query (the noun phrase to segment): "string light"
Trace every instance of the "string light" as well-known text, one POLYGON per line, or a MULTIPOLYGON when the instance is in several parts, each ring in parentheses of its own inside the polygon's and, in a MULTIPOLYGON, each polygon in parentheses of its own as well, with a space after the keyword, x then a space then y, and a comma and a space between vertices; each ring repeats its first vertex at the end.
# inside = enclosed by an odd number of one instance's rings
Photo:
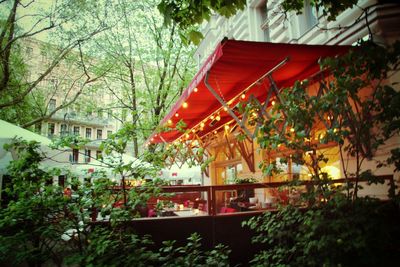
POLYGON ((210 119, 213 120, 214 120, 215 116, 214 118, 214 115, 211 115, 210 119))
POLYGON ((201 122, 200 127, 203 128, 204 128, 205 124, 204 122, 201 122))
POLYGON ((218 114, 215 119, 218 121, 222 120, 221 119, 220 115, 218 114))
POLYGON ((224 126, 225 130, 229 130, 230 126, 228 125, 226 125, 224 126))
POLYGON ((295 130, 296 129, 292 128, 291 127, 290 132, 294 133, 292 132, 295 132, 295 130))
POLYGON ((155 141, 154 140, 154 138, 151 138, 151 142, 155 141))
POLYGON ((216 129, 214 132, 215 136, 217 133, 216 129))
POLYGON ((241 96, 241 99, 245 99, 246 97, 247 96, 243 93, 241 96))
POLYGON ((275 105, 275 101, 273 100, 271 103, 272 107, 273 106, 275 105))
POLYGON ((176 112, 175 117, 179 117, 179 113, 177 113, 176 112))
POLYGON ((226 110, 227 112, 228 108, 224 106, 223 108, 225 112, 226 110))
POLYGON ((182 106, 183 108, 187 108, 188 107, 188 103, 186 102, 184 102, 182 106))
POLYGON ((168 121, 168 124, 172 124, 172 120, 170 118, 168 121))

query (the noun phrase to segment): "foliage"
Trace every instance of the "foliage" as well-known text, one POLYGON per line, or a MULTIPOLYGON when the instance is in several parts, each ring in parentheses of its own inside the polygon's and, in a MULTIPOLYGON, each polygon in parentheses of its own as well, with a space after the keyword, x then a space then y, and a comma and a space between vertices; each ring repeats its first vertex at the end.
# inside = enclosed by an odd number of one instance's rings
MULTIPOLYGON (((128 225, 130 220, 142 216, 142 211, 150 197, 169 196, 161 192, 162 182, 156 179, 145 184, 139 189, 127 189, 126 198, 121 203, 121 190, 110 190, 116 185, 100 173, 91 173, 86 177, 80 178, 71 173, 66 173, 70 178, 66 185, 72 189, 72 194, 66 194, 62 187, 52 184, 53 175, 60 175, 60 170, 54 169, 51 173, 41 169, 40 164, 46 155, 39 151, 39 143, 17 140, 6 148, 14 151, 19 158, 11 163, 8 172, 12 179, 3 190, 9 200, 9 203, 2 203, 4 207, 0 212, 0 262, 16 265, 27 263, 32 266, 40 266, 44 264, 64 266, 176 266, 177 261, 182 266, 228 266, 228 249, 220 245, 209 251, 202 250, 199 235, 192 235, 184 247, 176 247, 174 241, 166 242, 158 252, 149 237, 137 235, 134 228, 128 225), (99 214, 104 218, 109 218, 109 223, 98 225, 91 223, 99 214)), ((124 144, 109 139, 108 148, 120 149, 124 144)), ((66 144, 61 142, 61 147, 66 144)))
POLYGON ((389 266, 395 266, 399 259, 398 253, 394 252, 400 248, 399 240, 400 232, 396 224, 400 215, 399 207, 393 202, 382 202, 378 200, 366 198, 360 198, 353 202, 348 200, 345 195, 338 193, 333 195, 331 199, 321 205, 311 207, 306 210, 289 205, 280 209, 276 212, 265 213, 259 217, 254 217, 243 224, 256 231, 257 235, 253 237, 253 242, 262 244, 263 248, 250 263, 255 266, 376 266, 380 265, 389 266))
MULTIPOLYGON (((49 183, 52 178, 52 174, 45 172, 39 168, 40 161, 44 158, 43 154, 38 151, 39 145, 34 142, 27 143, 17 139, 13 148, 19 158, 10 164, 8 170, 12 178, 12 183, 4 189, 4 193, 9 199, 7 206, 0 211, 0 257, 1 261, 8 260, 15 264, 26 262, 34 266, 38 266, 52 258, 61 251, 58 245, 61 240, 59 238, 62 232, 62 227, 56 223, 60 214, 62 213, 66 200, 63 196, 62 189, 49 183)), ((6 146, 7 149, 12 149, 12 146, 6 146)))
MULTIPOLYGON (((333 0, 314 0, 309 3, 316 7, 318 11, 322 11, 322 15, 327 16, 328 21, 334 21, 338 15, 347 9, 354 7, 358 2, 358 0, 339 0, 341 1, 333 0)), ((292 11, 298 12, 296 14, 300 14, 304 11, 305 0, 284 0, 281 5, 285 12, 292 11)))
POLYGON ((92 1, 78 2, 69 0, 50 4, 38 1, 31 1, 25 4, 18 0, 12 1, 1 1, 0 12, 7 19, 1 20, 0 45, 0 55, 1 59, 0 74, 0 115, 4 118, 28 127, 53 115, 57 110, 68 107, 82 94, 84 85, 95 81, 94 74, 91 70, 90 61, 75 50, 82 51, 85 42, 108 27, 103 21, 109 3, 99 3, 92 1), (50 98, 54 96, 55 92, 64 94, 64 102, 53 110, 49 110, 48 105, 50 98), (43 89, 43 84, 51 81, 50 77, 58 72, 59 76, 73 80, 72 84, 55 83, 43 89), (75 54, 75 64, 68 64, 75 68, 75 72, 79 73, 78 77, 71 77, 66 74, 67 58, 75 54), (33 70, 31 66, 32 60, 40 58, 39 53, 42 58, 38 69, 33 70), (47 45, 32 38, 37 38, 51 43, 57 47, 47 45), (16 106, 23 108, 31 112, 17 112, 16 106), (56 70, 60 67, 65 68, 63 72, 56 70), (79 81, 83 86, 74 86, 79 81), (16 113, 20 113, 23 116, 16 116, 16 113), (73 86, 76 90, 71 90, 73 86), (43 93, 47 90, 51 91, 43 93))
MULTIPOLYGON (((355 177, 356 181, 353 192, 347 191, 355 198, 357 197, 358 179, 362 177, 373 178, 366 173, 371 171, 363 169, 363 162, 373 158, 378 148, 395 135, 399 133, 398 119, 400 115, 396 104, 400 96, 388 79, 397 72, 400 61, 400 49, 397 43, 390 47, 384 48, 369 41, 362 43, 347 54, 341 57, 322 60, 321 69, 331 71, 331 77, 318 77, 319 81, 306 81, 296 82, 293 87, 282 90, 276 100, 276 104, 269 111, 269 118, 259 116, 256 121, 260 126, 258 140, 260 147, 268 151, 277 151, 291 158, 292 162, 307 167, 313 179, 318 181, 327 178, 327 174, 322 171, 322 166, 329 160, 322 150, 317 149, 322 145, 334 143, 339 145, 342 167, 346 178, 355 177), (344 162, 351 159, 355 159, 355 167, 351 169, 344 162), (319 90, 312 91, 312 86, 319 85, 319 90)), ((266 161, 261 166, 267 176, 277 171, 278 161, 266 161)), ((393 154, 390 163, 396 162, 396 154, 393 154)), ((252 112, 250 107, 248 112, 252 112)))
MULTIPOLYGON (((209 1, 194 1, 166 0, 162 0, 158 6, 158 8, 163 15, 166 24, 176 23, 179 27, 187 32, 183 39, 188 39, 195 44, 199 44, 203 36, 203 35, 192 27, 196 25, 200 25, 205 21, 209 21, 213 14, 217 14, 222 16, 228 18, 234 15, 239 11, 244 9, 247 4, 245 0, 227 1, 223 0, 209 1)), ((314 0, 312 1, 307 1, 331 21, 335 20, 338 15, 347 9, 354 7, 357 4, 358 0, 314 0)), ((303 13, 306 2, 305 0, 283 0, 280 4, 283 12, 286 13, 293 11, 299 14, 303 13)))
POLYGON ((239 10, 243 9, 246 4, 246 0, 226 1, 222 0, 212 1, 191 1, 169 0, 162 0, 158 6, 158 8, 164 16, 165 22, 167 25, 173 22, 180 26, 183 30, 189 29, 187 35, 189 40, 196 44, 200 42, 202 35, 201 33, 191 28, 192 25, 199 25, 205 20, 209 20, 211 16, 214 12, 226 17, 229 17, 235 14, 239 10))
POLYGON ((213 249, 209 251, 203 251, 201 247, 201 238, 196 232, 188 238, 185 246, 175 248, 175 241, 164 241, 163 244, 164 245, 160 250, 160 258, 161 266, 206 266, 229 266, 229 256, 230 250, 226 246, 219 244, 213 249))

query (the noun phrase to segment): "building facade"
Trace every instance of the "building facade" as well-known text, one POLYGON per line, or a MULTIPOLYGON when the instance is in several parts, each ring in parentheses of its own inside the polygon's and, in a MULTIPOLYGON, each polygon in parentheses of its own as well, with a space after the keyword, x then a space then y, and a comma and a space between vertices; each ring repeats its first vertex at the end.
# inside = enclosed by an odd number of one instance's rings
MULTIPOLYGON (((88 163, 92 157, 98 156, 101 152, 99 148, 101 141, 107 138, 121 127, 121 123, 115 119, 111 105, 114 101, 113 96, 92 78, 96 77, 94 73, 90 73, 91 67, 95 66, 96 60, 90 59, 86 59, 86 71, 82 66, 79 53, 73 50, 69 55, 60 61, 43 80, 42 79, 32 93, 33 97, 41 100, 40 114, 49 114, 50 116, 34 126, 36 132, 49 138, 60 137, 72 134, 87 139, 92 140, 81 150, 74 149, 68 160, 73 163, 88 163)), ((22 48, 23 56, 28 67, 27 81, 35 81, 39 76, 47 70, 54 60, 54 54, 58 53, 57 47, 34 39, 28 39, 23 42, 22 48)))

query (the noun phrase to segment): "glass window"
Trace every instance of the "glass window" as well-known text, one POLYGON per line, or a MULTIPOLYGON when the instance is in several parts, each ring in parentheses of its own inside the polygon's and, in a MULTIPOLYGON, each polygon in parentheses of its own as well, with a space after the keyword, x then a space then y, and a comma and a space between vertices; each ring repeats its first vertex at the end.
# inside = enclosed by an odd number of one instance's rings
POLYGON ((102 139, 102 131, 103 130, 99 129, 97 131, 97 139, 102 139))
POLYGON ((61 124, 60 127, 60 135, 62 136, 66 136, 68 134, 67 125, 65 124, 61 124))
POLYGON ((74 135, 76 136, 80 136, 80 127, 78 126, 74 126, 73 131, 74 135))
POLYGON ((85 149, 85 163, 86 163, 90 162, 91 158, 91 150, 89 149, 85 149))
POLYGON ((48 136, 51 137, 54 135, 55 131, 55 124, 53 123, 48 123, 48 136))
POLYGON ((77 163, 79 160, 79 150, 77 149, 73 149, 72 154, 72 161, 73 163, 77 163))
POLYGON ((56 107, 56 99, 52 99, 54 98, 50 99, 48 107, 50 111, 53 111, 56 107))
POLYGON ((90 128, 86 128, 86 136, 85 134, 86 138, 91 139, 92 137, 92 129, 90 128))

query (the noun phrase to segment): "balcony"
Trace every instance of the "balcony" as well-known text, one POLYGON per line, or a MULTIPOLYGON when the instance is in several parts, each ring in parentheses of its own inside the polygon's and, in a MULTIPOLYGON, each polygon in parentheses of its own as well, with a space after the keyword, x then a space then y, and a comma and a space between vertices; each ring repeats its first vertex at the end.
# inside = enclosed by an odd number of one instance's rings
POLYGON ((99 118, 95 116, 86 116, 82 114, 73 112, 68 113, 68 112, 59 111, 51 117, 51 120, 63 122, 71 124, 81 124, 89 126, 98 127, 104 127, 109 125, 110 123, 110 119, 100 118, 99 118))

